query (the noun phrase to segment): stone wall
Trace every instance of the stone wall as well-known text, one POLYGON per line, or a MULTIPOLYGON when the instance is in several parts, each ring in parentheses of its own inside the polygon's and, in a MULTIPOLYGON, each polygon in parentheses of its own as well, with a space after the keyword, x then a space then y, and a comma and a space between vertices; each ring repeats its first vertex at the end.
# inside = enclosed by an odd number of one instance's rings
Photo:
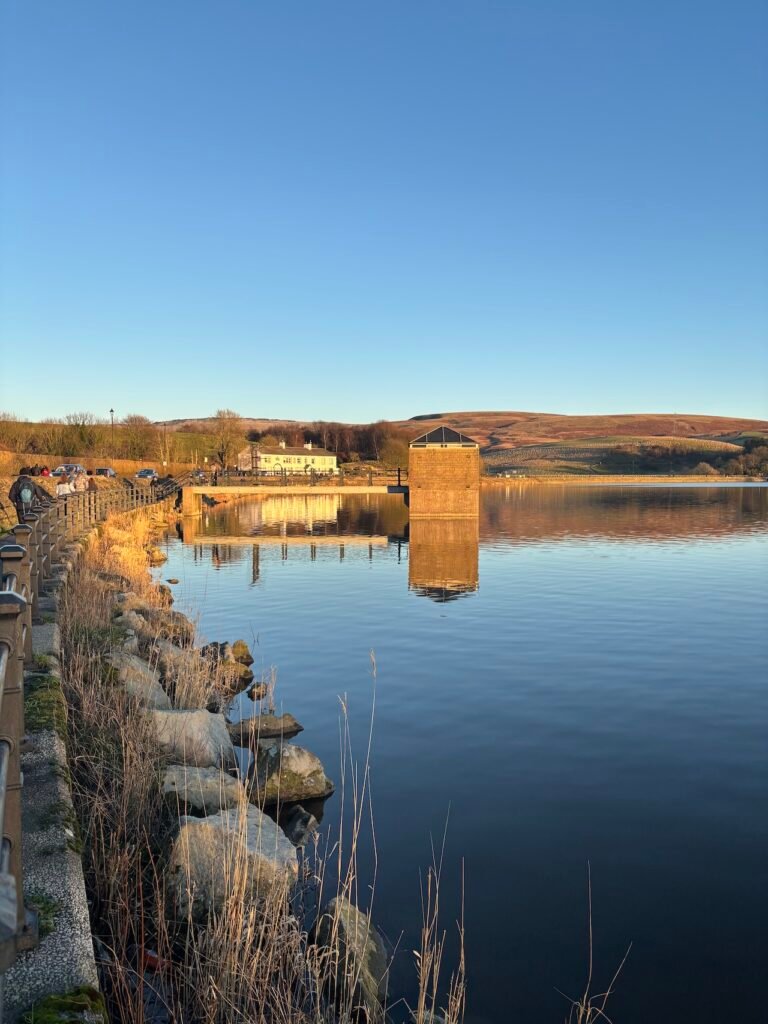
POLYGON ((408 477, 409 493, 410 518, 473 517, 479 516, 479 486, 480 476, 479 447, 446 446, 440 447, 410 448, 408 477))

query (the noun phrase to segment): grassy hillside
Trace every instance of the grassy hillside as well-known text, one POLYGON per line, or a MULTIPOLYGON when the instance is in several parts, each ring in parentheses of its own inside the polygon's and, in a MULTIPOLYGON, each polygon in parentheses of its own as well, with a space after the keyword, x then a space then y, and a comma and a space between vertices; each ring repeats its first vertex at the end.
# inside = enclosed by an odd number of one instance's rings
POLYGON ((768 433, 768 421, 754 419, 682 414, 629 414, 584 416, 523 412, 457 412, 419 416, 407 421, 398 421, 397 427, 412 428, 414 436, 441 425, 451 426, 476 439, 488 451, 513 448, 525 445, 570 441, 618 438, 628 439, 649 438, 736 438, 750 432, 768 433))
MULTIPOLYGON (((478 440, 491 472, 515 468, 569 472, 642 472, 687 471, 699 461, 732 459, 738 452, 731 447, 768 435, 768 421, 741 418, 675 414, 636 414, 584 416, 523 412, 474 412, 422 414, 407 420, 358 425, 246 417, 239 421, 233 450, 249 436, 270 434, 298 445, 308 440, 338 453, 342 461, 375 460, 390 465, 406 465, 408 440, 440 425, 451 426, 478 440)), ((57 422, 27 423, 0 414, 0 449, 28 461, 90 460, 99 465, 111 458, 136 460, 158 467, 164 464, 200 465, 213 462, 221 445, 214 418, 172 420, 153 424, 141 417, 132 417, 113 426, 81 413, 57 422)))
POLYGON ((615 436, 526 445, 513 448, 499 448, 486 450, 483 455, 490 472, 503 472, 507 470, 530 473, 549 472, 576 473, 627 473, 688 471, 700 462, 738 457, 744 450, 741 444, 706 438, 652 436, 615 436))
MULTIPOLYGON (((736 438, 751 432, 768 433, 768 420, 681 414, 634 414, 577 416, 549 413, 510 411, 472 411, 418 415, 407 420, 389 421, 398 431, 413 437, 441 425, 451 426, 476 439, 484 449, 510 448, 522 445, 570 440, 602 438, 691 437, 736 438)), ((307 426, 309 421, 243 417, 243 430, 269 431, 277 434, 307 426)), ((212 431, 212 420, 208 418, 167 420, 167 429, 183 433, 190 440, 196 435, 207 434, 212 431)))

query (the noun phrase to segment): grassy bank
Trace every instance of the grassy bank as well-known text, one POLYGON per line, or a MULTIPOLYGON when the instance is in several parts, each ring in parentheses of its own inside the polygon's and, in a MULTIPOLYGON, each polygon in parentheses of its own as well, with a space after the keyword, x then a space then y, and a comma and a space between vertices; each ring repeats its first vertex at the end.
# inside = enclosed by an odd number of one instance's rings
MULTIPOLYGON (((131 477, 142 468, 149 466, 161 471, 163 465, 155 458, 147 458, 142 460, 111 458, 107 456, 64 455, 60 453, 18 453, 0 450, 0 474, 16 476, 21 466, 46 465, 52 470, 63 463, 79 463, 87 470, 102 467, 112 467, 118 475, 131 477)), ((173 461, 168 463, 165 472, 174 475, 180 475, 194 466, 191 461, 173 461)))
MULTIPOLYGON (((360 830, 370 814, 367 767, 353 764, 347 735, 337 797, 352 809, 352 828, 339 837, 339 847, 324 852, 317 841, 302 858, 299 882, 291 893, 276 887, 262 900, 249 899, 247 871, 236 855, 238 835, 232 835, 232 855, 220 867, 227 875, 227 900, 203 925, 180 911, 168 888, 168 847, 178 827, 178 812, 162 796, 160 783, 167 761, 145 714, 119 683, 108 658, 126 644, 127 632, 114 619, 117 593, 126 590, 162 614, 168 597, 151 583, 148 569, 152 532, 163 525, 162 518, 143 512, 110 520, 93 536, 62 597, 62 623, 66 735, 92 920, 104 990, 112 1020, 133 1024, 145 1020, 153 1002, 165 1008, 159 1019, 223 1024, 235 1021, 304 1024, 358 1019, 359 995, 353 964, 346 956, 340 920, 333 920, 327 945, 312 942, 313 909, 333 896, 357 898, 356 848, 360 830)), ((439 869, 436 865, 426 876, 422 941, 417 957, 417 999, 413 1008, 415 1024, 430 1024, 439 1005, 447 1024, 458 1024, 464 1013, 464 957, 450 979, 441 968, 444 934, 439 923, 439 869)), ((184 692, 183 706, 218 706, 227 683, 214 671, 176 682, 174 701, 184 692)), ((142 636, 138 654, 152 662, 154 637, 142 636)), ((249 806, 245 787, 237 812, 243 822, 249 806)))

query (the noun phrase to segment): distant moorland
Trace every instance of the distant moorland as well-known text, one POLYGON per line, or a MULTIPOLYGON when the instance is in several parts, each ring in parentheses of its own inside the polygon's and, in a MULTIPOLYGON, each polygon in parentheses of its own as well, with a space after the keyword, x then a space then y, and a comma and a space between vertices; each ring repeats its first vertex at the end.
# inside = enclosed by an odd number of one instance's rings
MULTIPOLYGON (((388 425, 405 434, 416 436, 420 433, 442 425, 450 426, 472 436, 484 449, 511 448, 523 445, 598 437, 621 436, 699 437, 720 439, 752 432, 768 433, 768 420, 703 415, 663 414, 570 415, 551 413, 508 411, 466 411, 416 415, 406 420, 386 421, 388 425)), ((243 417, 241 421, 245 432, 276 433, 314 426, 310 420, 296 420, 243 417)), ((175 431, 201 433, 211 432, 214 417, 169 420, 156 423, 175 431)), ((349 426, 330 422, 328 426, 349 426)))
POLYGON ((391 467, 408 465, 408 441, 439 426, 451 426, 479 442, 487 473, 539 475, 544 474, 683 473, 741 475, 764 475, 768 470, 768 420, 688 414, 626 414, 585 416, 513 411, 483 411, 421 414, 405 420, 361 424, 246 417, 225 408, 211 417, 151 421, 141 414, 128 414, 112 423, 85 411, 34 423, 0 412, 0 453, 6 462, 19 455, 71 458, 140 460, 168 465, 235 464, 237 452, 250 442, 275 445, 281 440, 293 446, 311 442, 336 453, 340 462, 372 462, 391 467))

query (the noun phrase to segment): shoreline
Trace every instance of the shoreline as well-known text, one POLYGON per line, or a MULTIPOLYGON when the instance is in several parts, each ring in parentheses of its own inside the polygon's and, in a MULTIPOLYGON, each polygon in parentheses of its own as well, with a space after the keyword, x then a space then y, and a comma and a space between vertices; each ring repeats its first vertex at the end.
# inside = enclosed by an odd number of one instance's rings
MULTIPOLYGON (((344 869, 324 860, 313 834, 319 825, 308 808, 335 791, 316 755, 291 742, 303 728, 292 715, 275 713, 271 683, 253 677, 250 652, 244 641, 200 644, 192 618, 174 610, 171 589, 151 574, 165 560, 156 543, 178 518, 168 500, 135 512, 113 515, 83 537, 66 564, 54 613, 60 676, 45 677, 62 709, 58 726, 64 761, 57 768, 72 796, 65 824, 74 837, 70 845, 84 877, 100 971, 86 976, 87 988, 30 991, 32 1008, 20 992, 12 1010, 38 1015, 86 996, 94 1008, 93 1020, 153 1018, 153 1003, 166 1001, 174 1019, 208 1020, 207 992, 218 991, 242 1019, 261 1019, 292 1003, 299 1021, 311 1006, 311 1016, 340 1020, 360 1006, 374 1024, 389 1021, 391 950, 362 904, 357 908, 354 840, 344 869), (254 704, 249 720, 233 724, 228 713, 233 697, 245 690, 254 704), (250 750, 250 767, 242 769, 234 748, 250 750), (296 918, 299 903, 313 909, 296 918)), ((448 990, 447 1024, 459 1024, 464 1010, 463 960, 448 990)), ((442 955, 435 943, 437 905, 424 957, 442 955)), ((344 777, 350 752, 343 749, 338 799, 346 806, 344 777)), ((62 915, 45 943, 50 948, 66 939, 56 925, 65 923, 62 915)), ((35 968, 35 952, 22 956, 14 973, 35 968)), ((431 979, 417 978, 430 1002, 437 997, 431 979)))
POLYGON ((768 480, 757 477, 737 477, 682 475, 645 476, 639 475, 607 474, 603 476, 581 475, 546 475, 526 476, 522 474, 507 477, 497 476, 485 476, 481 478, 481 487, 508 486, 512 484, 538 485, 542 484, 574 486, 626 485, 639 486, 687 486, 691 485, 726 486, 736 486, 768 484, 768 480))

